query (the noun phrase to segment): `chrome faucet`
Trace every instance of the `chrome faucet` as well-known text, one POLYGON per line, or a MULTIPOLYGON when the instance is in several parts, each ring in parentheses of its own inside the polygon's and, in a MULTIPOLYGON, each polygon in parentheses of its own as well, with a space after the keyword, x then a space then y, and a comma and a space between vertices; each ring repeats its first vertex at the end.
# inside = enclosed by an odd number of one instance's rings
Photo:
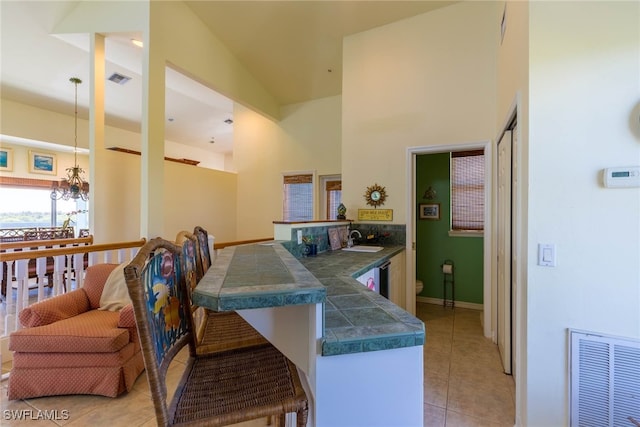
POLYGON ((349 248, 353 247, 353 235, 355 232, 358 236, 358 238, 362 238, 362 236, 360 232, 358 230, 354 229, 349 233, 347 243, 347 247, 349 248))

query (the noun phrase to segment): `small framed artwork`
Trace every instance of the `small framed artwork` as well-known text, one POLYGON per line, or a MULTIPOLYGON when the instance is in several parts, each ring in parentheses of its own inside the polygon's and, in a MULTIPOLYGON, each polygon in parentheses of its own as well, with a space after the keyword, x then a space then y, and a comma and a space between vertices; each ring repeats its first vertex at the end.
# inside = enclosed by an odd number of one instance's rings
POLYGON ((340 233, 337 227, 333 227, 335 228, 330 228, 328 231, 330 244, 331 246, 331 250, 336 250, 341 249, 342 245, 340 237, 340 233))
POLYGON ((0 147, 0 171, 13 171, 13 150, 10 148, 0 147))
POLYGON ((421 219, 440 220, 440 203, 428 203, 426 204, 419 204, 419 218, 421 219))
POLYGON ((56 175, 57 171, 57 164, 56 155, 52 153, 41 152, 30 150, 29 153, 29 172, 43 174, 56 175))

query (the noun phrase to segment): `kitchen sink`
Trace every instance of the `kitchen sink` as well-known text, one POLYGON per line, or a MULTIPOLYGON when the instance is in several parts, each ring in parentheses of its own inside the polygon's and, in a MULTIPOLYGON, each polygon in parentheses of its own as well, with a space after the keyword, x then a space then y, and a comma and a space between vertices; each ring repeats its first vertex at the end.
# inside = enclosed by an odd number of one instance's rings
POLYGON ((379 246, 357 245, 356 246, 350 247, 342 248, 343 251, 358 252, 363 252, 372 253, 380 251, 385 248, 381 246, 379 246))

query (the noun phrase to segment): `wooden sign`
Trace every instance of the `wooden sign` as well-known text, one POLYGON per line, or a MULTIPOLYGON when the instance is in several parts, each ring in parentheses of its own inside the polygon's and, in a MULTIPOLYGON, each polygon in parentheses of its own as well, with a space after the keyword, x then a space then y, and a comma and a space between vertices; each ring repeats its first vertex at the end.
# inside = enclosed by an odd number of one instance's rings
POLYGON ((389 221, 393 220, 393 209, 358 209, 358 221, 389 221))

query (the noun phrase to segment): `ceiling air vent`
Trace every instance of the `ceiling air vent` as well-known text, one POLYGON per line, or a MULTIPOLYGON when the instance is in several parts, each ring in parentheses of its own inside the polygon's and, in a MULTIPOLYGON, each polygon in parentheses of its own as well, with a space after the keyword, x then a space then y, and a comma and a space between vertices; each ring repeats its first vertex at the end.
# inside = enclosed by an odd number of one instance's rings
POLYGON ((127 83, 132 78, 118 73, 113 73, 108 79, 108 80, 118 84, 123 85, 127 83))

